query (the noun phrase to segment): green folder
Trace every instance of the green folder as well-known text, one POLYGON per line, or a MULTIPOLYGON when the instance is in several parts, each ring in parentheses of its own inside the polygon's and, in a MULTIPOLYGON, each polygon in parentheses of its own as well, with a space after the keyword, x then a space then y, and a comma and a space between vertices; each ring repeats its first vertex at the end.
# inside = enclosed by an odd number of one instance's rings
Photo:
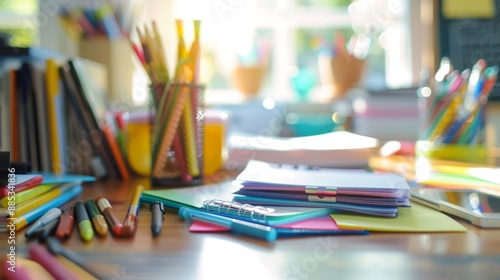
POLYGON ((412 203, 412 207, 403 207, 399 208, 399 216, 396 218, 388 218, 342 213, 338 213, 330 214, 337 224, 342 229, 362 229, 371 231, 386 232, 464 232, 468 230, 465 227, 450 217, 440 212, 417 203, 412 203))
POLYGON ((152 203, 156 201, 162 202, 166 207, 177 210, 181 207, 188 207, 196 209, 204 209, 204 202, 211 202, 208 211, 217 214, 239 219, 267 225, 280 225, 325 215, 332 213, 334 209, 322 208, 298 207, 289 207, 271 206, 259 207, 255 205, 243 204, 233 201, 234 196, 232 192, 239 188, 230 182, 223 182, 225 183, 172 189, 143 190, 140 200, 146 203, 152 203))

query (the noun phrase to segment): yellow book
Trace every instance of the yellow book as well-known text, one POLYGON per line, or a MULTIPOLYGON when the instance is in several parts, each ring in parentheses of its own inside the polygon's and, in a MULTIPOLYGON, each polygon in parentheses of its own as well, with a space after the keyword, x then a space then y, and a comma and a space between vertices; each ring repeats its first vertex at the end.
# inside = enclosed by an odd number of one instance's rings
POLYGON ((43 205, 59 196, 68 189, 73 188, 75 183, 71 182, 72 183, 66 183, 62 184, 55 188, 43 194, 38 196, 18 205, 15 210, 14 216, 19 217, 43 205))

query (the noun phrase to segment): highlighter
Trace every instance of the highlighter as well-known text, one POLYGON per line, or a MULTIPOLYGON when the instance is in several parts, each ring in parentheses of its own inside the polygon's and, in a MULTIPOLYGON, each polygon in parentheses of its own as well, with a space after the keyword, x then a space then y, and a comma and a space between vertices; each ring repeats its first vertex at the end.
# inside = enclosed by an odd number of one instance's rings
POLYGON ((83 202, 79 201, 75 203, 76 218, 81 238, 86 241, 90 241, 92 240, 94 236, 94 232, 92 226, 92 224, 89 218, 87 211, 83 202))
POLYGON ((58 219, 61 215, 62 213, 60 209, 56 208, 53 208, 48 211, 40 218, 25 232, 25 236, 29 238, 32 234, 40 228, 48 224, 52 221, 58 219))
POLYGON ((107 234, 108 230, 108 226, 103 215, 100 213, 94 200, 90 199, 88 199, 85 203, 88 213, 90 216, 90 218, 95 230, 99 235, 103 236, 107 234))

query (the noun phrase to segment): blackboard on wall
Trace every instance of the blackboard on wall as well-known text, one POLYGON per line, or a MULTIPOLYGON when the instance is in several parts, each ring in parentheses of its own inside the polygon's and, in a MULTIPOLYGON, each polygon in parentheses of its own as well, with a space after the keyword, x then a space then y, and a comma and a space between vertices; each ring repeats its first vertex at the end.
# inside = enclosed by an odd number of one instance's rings
MULTIPOLYGON (((439 57, 446 57, 450 58, 452 64, 455 69, 463 70, 467 68, 471 68, 479 59, 483 58, 487 62, 488 66, 496 65, 500 67, 500 0, 493 0, 494 15, 490 18, 480 18, 476 17, 466 18, 449 18, 444 16, 443 9, 443 4, 444 0, 439 0, 439 31, 438 35, 439 41, 439 57)), ((500 102, 500 83, 498 79, 490 95, 490 101, 500 102)))

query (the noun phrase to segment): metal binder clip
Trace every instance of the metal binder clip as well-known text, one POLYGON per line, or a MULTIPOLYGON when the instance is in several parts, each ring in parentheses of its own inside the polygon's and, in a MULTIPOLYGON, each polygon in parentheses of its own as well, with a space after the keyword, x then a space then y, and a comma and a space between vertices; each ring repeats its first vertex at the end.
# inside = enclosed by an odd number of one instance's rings
POLYGON ((321 195, 325 195, 336 196, 337 194, 337 188, 335 187, 314 186, 313 186, 306 186, 305 189, 305 193, 308 194, 321 195))

